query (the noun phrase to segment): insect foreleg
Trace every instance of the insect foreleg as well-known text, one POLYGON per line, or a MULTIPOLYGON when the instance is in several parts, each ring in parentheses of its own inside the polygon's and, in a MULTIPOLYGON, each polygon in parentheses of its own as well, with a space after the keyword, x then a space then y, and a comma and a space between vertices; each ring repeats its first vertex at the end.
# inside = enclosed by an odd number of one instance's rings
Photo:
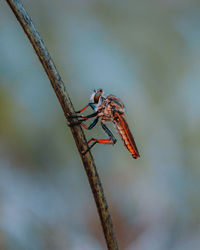
POLYGON ((90 118, 92 118, 96 116, 97 116, 98 112, 99 111, 95 112, 91 114, 86 116, 80 115, 69 115, 68 118, 82 118, 86 120, 90 118))
POLYGON ((80 110, 75 112, 76 113, 81 113, 86 109, 89 107, 91 107, 93 110, 95 108, 94 103, 89 103, 89 104, 85 106, 85 107, 80 110))

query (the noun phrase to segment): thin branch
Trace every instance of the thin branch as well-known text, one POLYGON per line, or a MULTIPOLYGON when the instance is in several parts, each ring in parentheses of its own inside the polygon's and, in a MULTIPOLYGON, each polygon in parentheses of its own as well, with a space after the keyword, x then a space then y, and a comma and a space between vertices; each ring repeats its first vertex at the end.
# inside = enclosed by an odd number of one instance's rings
MULTIPOLYGON (((74 109, 71 101, 65 87, 63 82, 45 45, 29 16, 23 6, 20 0, 6 0, 25 32, 28 37, 46 72, 54 90, 61 105, 64 112, 66 119, 69 115, 74 113, 74 109)), ((92 190, 101 222, 108 249, 118 249, 117 243, 110 214, 108 210, 107 202, 105 197, 100 179, 95 165, 94 160, 90 152, 89 152, 84 156, 80 153, 88 149, 86 138, 80 126, 76 126, 71 128, 72 133, 75 141, 83 163, 84 168, 88 177, 89 182, 92 190)))

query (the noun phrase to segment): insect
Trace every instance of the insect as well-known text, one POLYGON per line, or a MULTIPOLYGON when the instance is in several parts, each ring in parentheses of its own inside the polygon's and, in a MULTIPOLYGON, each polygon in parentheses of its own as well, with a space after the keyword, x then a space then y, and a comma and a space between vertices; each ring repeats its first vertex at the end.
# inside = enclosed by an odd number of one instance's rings
POLYGON ((106 133, 110 139, 101 139, 91 138, 88 142, 88 149, 82 154, 86 154, 96 143, 114 145, 117 141, 112 133, 105 124, 105 123, 110 121, 113 122, 124 144, 130 153, 131 153, 132 157, 136 159, 140 157, 137 147, 132 134, 127 123, 124 115, 125 109, 124 105, 121 100, 117 97, 113 95, 104 96, 104 93, 102 89, 94 90, 94 91, 90 98, 91 102, 79 111, 74 115, 69 116, 69 118, 78 118, 78 122, 67 122, 70 127, 81 124, 84 128, 90 130, 97 124, 100 119, 101 125, 103 129, 106 133), (89 115, 85 116, 81 115, 76 115, 82 113, 82 112, 90 106, 95 112, 89 115), (95 118, 91 124, 87 127, 83 122, 91 118, 95 118))

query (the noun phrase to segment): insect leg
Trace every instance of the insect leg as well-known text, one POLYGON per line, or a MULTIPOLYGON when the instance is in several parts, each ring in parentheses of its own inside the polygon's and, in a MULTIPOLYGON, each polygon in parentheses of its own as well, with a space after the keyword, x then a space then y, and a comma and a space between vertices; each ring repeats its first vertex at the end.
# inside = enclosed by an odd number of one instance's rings
POLYGON ((83 121, 87 121, 86 120, 97 116, 98 112, 96 112, 89 115, 85 116, 80 116, 74 115, 76 116, 71 115, 73 116, 67 116, 70 118, 83 118, 78 120, 79 121, 74 122, 70 122, 66 123, 68 124, 68 126, 72 127, 76 125, 80 125, 83 121))
POLYGON ((74 123, 69 122, 67 123, 69 127, 74 127, 74 126, 82 124, 82 122, 86 120, 87 119, 81 119, 76 122, 72 122, 74 123))
POLYGON ((89 140, 88 145, 92 142, 93 142, 93 145, 92 143, 84 153, 83 151, 83 155, 84 155, 93 147, 98 143, 102 144, 106 144, 113 145, 114 143, 115 142, 111 142, 111 138, 109 139, 99 139, 93 138, 89 140))
POLYGON ((90 106, 89 104, 87 105, 83 108, 81 110, 74 112, 77 113, 81 113, 90 106))
POLYGON ((84 124, 83 123, 81 124, 85 129, 90 130, 96 125, 99 119, 99 117, 96 117, 93 122, 88 126, 90 127, 88 127, 84 124))
POLYGON ((86 116, 80 115, 71 115, 67 117, 69 118, 82 118, 86 120, 90 118, 92 118, 96 116, 97 116, 98 112, 98 111, 91 114, 86 116))
POLYGON ((117 140, 116 139, 112 133, 102 121, 101 123, 102 127, 107 134, 108 134, 109 138, 110 139, 99 139, 93 138, 89 140, 88 145, 92 142, 93 142, 83 154, 85 154, 93 147, 98 143, 102 144, 106 144, 113 145, 115 144, 117 140))
POLYGON ((81 113, 89 107, 91 107, 94 111, 95 107, 94 103, 87 103, 89 104, 85 106, 85 107, 78 111, 75 111, 75 113, 81 113))
POLYGON ((102 127, 109 137, 113 142, 114 145, 117 141, 113 134, 112 133, 108 128, 102 121, 101 124, 102 127))

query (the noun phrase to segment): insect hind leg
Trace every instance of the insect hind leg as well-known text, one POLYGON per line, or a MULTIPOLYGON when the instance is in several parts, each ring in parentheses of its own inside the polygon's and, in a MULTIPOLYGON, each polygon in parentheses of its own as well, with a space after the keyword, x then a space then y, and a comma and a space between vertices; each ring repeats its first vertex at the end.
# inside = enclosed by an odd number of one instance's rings
POLYGON ((109 139, 101 139, 91 138, 88 142, 88 147, 89 146, 87 150, 84 152, 83 153, 84 156, 90 149, 94 147, 97 143, 110 145, 114 145, 117 141, 113 134, 112 133, 105 124, 101 122, 102 127, 109 137, 109 139), (89 145, 91 143, 93 144, 89 145))
POLYGON ((113 134, 112 133, 108 128, 102 121, 101 124, 102 127, 109 137, 113 142, 114 145, 117 141, 113 134))
POLYGON ((92 138, 88 141, 88 145, 92 142, 94 143, 90 145, 86 151, 82 153, 84 155, 92 148, 98 143, 103 144, 111 145, 116 144, 112 141, 111 141, 112 139, 111 138, 107 139, 100 139, 92 138))

